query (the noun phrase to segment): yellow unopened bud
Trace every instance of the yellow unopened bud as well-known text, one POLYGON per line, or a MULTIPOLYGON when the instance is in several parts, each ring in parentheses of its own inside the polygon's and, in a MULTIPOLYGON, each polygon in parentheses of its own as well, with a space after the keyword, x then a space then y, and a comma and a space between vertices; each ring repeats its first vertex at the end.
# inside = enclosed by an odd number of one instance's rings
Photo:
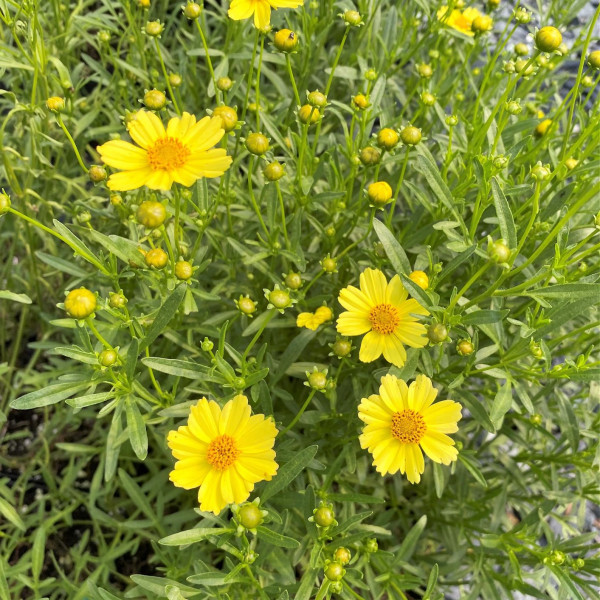
POLYGON ((214 109, 213 114, 212 112, 213 117, 218 117, 221 119, 222 127, 226 132, 232 131, 236 126, 238 122, 238 117, 237 113, 235 109, 231 107, 222 105, 214 109))
POLYGON ((416 270, 410 273, 409 278, 412 281, 422 289, 427 290, 429 286, 429 279, 427 275, 424 271, 420 270, 416 270))
POLYGON ((65 100, 61 97, 55 96, 47 99, 46 104, 47 108, 51 111, 55 112, 59 112, 63 110, 65 106, 65 100))
POLYGON ((65 309, 70 316, 77 319, 84 319, 90 316, 95 311, 97 304, 96 296, 89 290, 82 287, 82 288, 71 290, 65 299, 64 304, 65 309))
POLYGON ((393 193, 391 186, 386 181, 380 181, 378 182, 372 183, 368 186, 367 193, 370 200, 375 206, 383 206, 391 200, 393 193))
POLYGON ((275 34, 274 39, 274 44, 277 49, 282 52, 288 53, 293 51, 297 47, 298 43, 298 34, 288 29, 281 29, 275 34))

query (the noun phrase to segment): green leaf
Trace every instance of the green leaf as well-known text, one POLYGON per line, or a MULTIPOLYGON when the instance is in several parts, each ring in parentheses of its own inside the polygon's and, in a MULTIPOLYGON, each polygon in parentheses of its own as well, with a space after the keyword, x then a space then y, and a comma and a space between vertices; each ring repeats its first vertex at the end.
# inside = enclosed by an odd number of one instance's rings
POLYGON ((197 528, 194 529, 182 531, 165 537, 159 540, 160 545, 173 546, 178 546, 196 543, 204 540, 212 536, 218 536, 235 533, 234 528, 197 528))
POLYGON ((142 358, 142 363, 146 366, 154 370, 179 377, 191 379, 202 379, 209 382, 224 383, 225 381, 221 375, 213 373, 211 368, 188 361, 155 357, 142 358))
POLYGON ((534 297, 576 300, 584 298, 593 298, 598 299, 600 296, 600 284, 594 283, 572 283, 570 284, 560 284, 532 290, 523 293, 522 295, 534 297))
POLYGON ((475 458, 467 455, 459 451, 458 456, 459 460, 465 467, 474 478, 475 480, 479 482, 482 487, 487 487, 487 482, 484 477, 481 471, 475 458))
POLYGON ((157 518, 148 501, 146 495, 135 481, 131 478, 127 472, 120 468, 118 471, 118 476, 122 483, 124 488, 134 503, 134 505, 138 508, 149 518, 156 523, 157 518))
POLYGON ((74 234, 64 225, 58 220, 54 219, 53 224, 55 228, 59 233, 69 244, 72 249, 84 259, 98 267, 103 273, 108 274, 109 272, 102 264, 99 258, 74 234))
POLYGON ((279 468, 276 476, 266 484, 260 496, 261 502, 265 502, 270 498, 274 496, 289 485, 307 466, 312 461, 318 450, 318 445, 312 445, 300 451, 289 461, 279 468))
POLYGON ((83 382, 74 382, 54 384, 46 387, 26 394, 10 402, 10 407, 19 410, 27 410, 51 405, 59 402, 74 395, 85 388, 89 387, 90 382, 83 382))
POLYGON ((496 177, 492 177, 491 181, 492 195, 502 238, 510 249, 517 249, 517 235, 513 216, 506 198, 500 186, 496 177))
POLYGON ((273 531, 263 526, 258 526, 257 530, 260 539, 265 541, 273 545, 286 548, 295 549, 300 547, 300 543, 295 539, 283 535, 273 531))
POLYGON ((105 392, 85 395, 80 397, 67 399, 66 403, 74 408, 80 409, 104 402, 114 397, 115 393, 113 390, 109 392, 105 392))
POLYGON ((439 202, 446 206, 460 223, 464 224, 463 220, 458 214, 456 210, 451 192, 442 178, 440 171, 431 154, 421 143, 417 148, 419 153, 415 167, 425 178, 439 202))
POLYGON ((133 381, 136 365, 137 367, 137 360, 139 353, 139 340, 136 338, 132 338, 131 342, 128 349, 125 362, 125 372, 127 379, 129 382, 133 381))
POLYGON ((313 590, 319 570, 314 568, 309 567, 304 573, 300 581, 300 585, 293 600, 310 600, 313 594, 313 590))
POLYGON ((98 365, 98 358, 95 353, 86 351, 76 346, 72 346, 70 347, 58 347, 53 349, 53 354, 61 355, 78 361, 87 364, 98 365))
POLYGON ((46 264, 58 270, 72 275, 76 277, 84 278, 89 276, 90 274, 80 267, 72 260, 70 261, 50 255, 39 250, 35 252, 37 258, 46 264))
POLYGON ((9 591, 8 584, 5 574, 5 566, 4 559, 0 556, 0 598, 4 598, 9 599, 10 595, 9 591))
POLYGON ((355 493, 327 493, 327 499, 330 500, 342 502, 354 502, 368 504, 383 504, 386 502, 384 498, 382 498, 365 494, 355 493))
POLYGON ((444 471, 441 464, 433 462, 433 471, 434 485, 437 498, 441 498, 443 494, 446 483, 446 479, 444 471))
POLYGON ((127 396, 125 400, 125 405, 127 425, 130 443, 137 457, 141 460, 146 459, 148 448, 148 439, 145 424, 134 396, 127 396))
POLYGON ((404 539, 399 549, 393 562, 394 566, 402 562, 408 562, 414 553, 417 544, 424 531, 427 521, 427 516, 423 515, 415 524, 407 534, 404 539))
POLYGON ((296 360, 311 340, 316 336, 316 332, 311 330, 305 329, 294 338, 281 356, 277 370, 270 381, 271 385, 278 381, 283 376, 287 370, 296 360))
POLYGON ((25 294, 18 294, 8 290, 0 290, 0 299, 5 299, 16 302, 26 304, 31 304, 32 302, 31 298, 25 294))
POLYGON ((381 242, 391 264, 396 273, 407 275, 411 273, 411 266, 407 256, 403 248, 391 232, 381 221, 374 219, 373 223, 374 229, 381 242))
POLYGON ((406 289, 414 299, 416 299, 421 306, 429 309, 432 305, 432 301, 424 290, 403 274, 400 274, 400 278, 403 284, 406 289))
POLYGON ((561 567, 548 564, 547 567, 554 575, 558 582, 560 587, 564 586, 564 589, 568 591, 569 597, 573 600, 584 600, 584 598, 575 585, 568 573, 566 573, 561 567))
POLYGON ((359 523, 373 514, 373 511, 365 511, 353 515, 343 522, 332 529, 329 534, 333 537, 351 529, 355 525, 359 523))
POLYGON ((44 561, 45 552, 46 534, 45 528, 42 524, 37 530, 35 534, 32 546, 32 552, 31 556, 32 566, 31 568, 34 579, 34 581, 38 582, 42 569, 44 561))
POLYGON ((510 310, 506 309, 507 310, 478 310, 462 315, 461 320, 462 324, 467 325, 476 325, 500 322, 503 318, 509 314, 510 310))
POLYGON ((0 497, 0 512, 4 517, 7 520, 20 530, 25 531, 26 527, 20 516, 12 505, 4 499, 0 497))
POLYGON ((448 276, 457 268, 463 263, 468 260, 475 251, 478 245, 474 244, 464 251, 452 259, 443 269, 438 277, 437 282, 438 284, 444 279, 448 276))
POLYGON ((561 415, 561 420, 560 425, 561 430, 565 432, 570 445, 573 452, 577 452, 579 445, 579 440, 580 434, 578 421, 570 401, 563 393, 559 392, 556 395, 561 415))
POLYGON ((102 246, 111 254, 113 254, 127 264, 131 263, 136 266, 141 267, 144 263, 144 258, 139 249, 139 245, 132 241, 115 235, 107 236, 93 229, 88 232, 91 238, 102 246))
POLYGON ((505 415, 511 407, 512 403, 512 390, 510 381, 508 381, 497 391, 490 413, 490 419, 496 430, 501 428, 505 415))
POLYGON ((431 596, 436 586, 439 573, 439 568, 437 563, 435 563, 431 571, 428 581, 427 587, 425 592, 421 600, 430 600, 432 596, 431 596))
POLYGON ((141 341, 139 351, 144 351, 158 336, 165 329, 177 312, 185 294, 187 287, 186 283, 182 283, 177 286, 168 298, 164 302, 159 311, 152 324, 141 341))

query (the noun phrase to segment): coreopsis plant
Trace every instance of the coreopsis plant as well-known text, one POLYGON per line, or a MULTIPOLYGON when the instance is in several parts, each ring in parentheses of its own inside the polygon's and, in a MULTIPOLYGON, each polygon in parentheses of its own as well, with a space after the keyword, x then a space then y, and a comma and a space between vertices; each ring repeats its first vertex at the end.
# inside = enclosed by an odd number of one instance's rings
POLYGON ((51 599, 409 600, 537 598, 585 600, 599 598, 600 438, 598 337, 600 186, 599 8, 577 1, 520 6, 506 2, 233 0, 229 1, 99 0, 95 2, 0 2, 0 109, 0 598, 51 599))

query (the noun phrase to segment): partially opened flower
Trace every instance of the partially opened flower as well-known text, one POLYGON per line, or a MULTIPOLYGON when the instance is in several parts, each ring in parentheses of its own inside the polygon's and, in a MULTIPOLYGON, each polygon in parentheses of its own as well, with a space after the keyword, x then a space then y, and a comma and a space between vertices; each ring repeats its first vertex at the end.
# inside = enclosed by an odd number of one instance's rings
POLYGON ((437 15, 438 20, 443 21, 444 24, 469 36, 473 36, 472 25, 475 18, 482 16, 480 12, 475 8, 469 7, 462 11, 454 8, 448 15, 449 7, 447 6, 443 6, 438 10, 437 15))
POLYGON ((270 24, 271 8, 275 9, 282 8, 296 8, 302 5, 305 0, 232 0, 229 8, 228 15, 232 20, 242 20, 254 16, 254 24, 257 29, 265 29, 270 24))
POLYGON ((185 112, 181 117, 174 117, 169 120, 166 130, 158 116, 151 112, 139 110, 127 124, 128 133, 138 146, 123 140, 112 140, 96 148, 104 163, 121 171, 110 176, 107 183, 110 190, 127 191, 145 186, 151 189, 169 190, 174 182, 179 183, 187 187, 191 186, 197 179, 219 177, 229 168, 232 160, 223 148, 214 148, 224 135, 221 119, 217 117, 205 117, 197 122, 195 116, 185 112))
POLYGON ((337 319, 337 331, 344 336, 355 336, 365 334, 360 348, 359 359, 363 362, 371 362, 383 355, 387 361, 399 367, 403 366, 406 360, 406 352, 404 345, 416 348, 424 347, 427 343, 426 329, 414 315, 429 315, 428 311, 414 299, 407 299, 408 295, 398 275, 394 276, 388 284, 386 277, 380 270, 367 268, 360 276, 360 290, 352 285, 341 290, 338 300, 346 310, 337 319))
POLYGON ((461 404, 450 400, 445 400, 434 404, 437 393, 429 378, 421 374, 408 387, 405 381, 393 375, 387 375, 382 378, 379 394, 363 398, 358 409, 360 419, 366 424, 359 439, 362 448, 367 449, 373 456, 373 464, 382 476, 388 473, 394 474, 398 471, 406 474, 410 483, 419 483, 424 469, 424 460, 422 449, 432 461, 446 465, 456 460, 458 453, 453 440, 446 434, 458 432, 457 422, 461 419, 461 404))
POLYGON ((224 405, 223 409, 215 402, 203 398, 191 407, 187 425, 169 432, 167 441, 177 461, 168 478, 177 486, 187 489, 199 487, 198 498, 201 510, 219 514, 222 509, 232 503, 239 504, 247 500, 256 483, 265 480, 271 480, 279 467, 275 460, 274 441, 278 432, 273 420, 261 414, 252 415, 246 396, 238 395, 224 405))

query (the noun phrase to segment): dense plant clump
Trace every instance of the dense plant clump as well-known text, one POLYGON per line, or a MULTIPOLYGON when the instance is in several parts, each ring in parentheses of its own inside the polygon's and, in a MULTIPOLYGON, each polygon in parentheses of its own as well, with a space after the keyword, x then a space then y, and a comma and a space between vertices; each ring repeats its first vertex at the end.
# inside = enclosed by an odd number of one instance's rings
POLYGON ((536 598, 559 600, 600 598, 600 489, 598 317, 600 258, 600 53, 597 9, 580 0, 524 5, 504 1, 282 0, 79 0, 0 0, 0 149, 0 599, 138 599, 409 600, 536 598))

